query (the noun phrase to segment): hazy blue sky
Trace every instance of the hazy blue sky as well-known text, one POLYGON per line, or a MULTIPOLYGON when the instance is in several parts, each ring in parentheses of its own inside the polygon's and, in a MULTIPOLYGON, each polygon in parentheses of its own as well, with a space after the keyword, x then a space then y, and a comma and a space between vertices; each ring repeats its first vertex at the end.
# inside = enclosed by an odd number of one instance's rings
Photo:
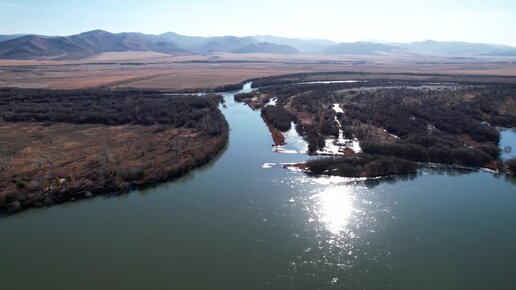
POLYGON ((31 33, 53 35, 68 35, 95 29, 102 29, 114 32, 132 31, 156 34, 172 31, 188 35, 242 35, 270 34, 289 37, 324 38, 340 41, 374 40, 395 41, 403 42, 429 39, 442 40, 456 40, 507 44, 516 45, 516 0, 491 0, 487 1, 473 0, 392 0, 388 1, 372 0, 286 0, 254 0, 250 1, 234 0, 179 0, 175 1, 155 0, 114 0, 110 1, 82 0, 0 0, 0 34, 31 33))

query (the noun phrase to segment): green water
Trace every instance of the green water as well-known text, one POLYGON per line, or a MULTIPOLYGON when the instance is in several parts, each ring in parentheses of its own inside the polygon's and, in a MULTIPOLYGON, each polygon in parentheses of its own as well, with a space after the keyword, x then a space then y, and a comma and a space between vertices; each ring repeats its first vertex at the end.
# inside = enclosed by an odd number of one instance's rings
POLYGON ((231 128, 230 142, 224 153, 210 164, 178 180, 116 197, 102 197, 41 209, 30 210, 0 219, 0 289, 386 289, 514 289, 516 280, 516 182, 502 175, 496 176, 487 173, 423 172, 417 176, 377 180, 367 182, 341 178, 313 178, 277 167, 265 169, 261 166, 267 162, 291 162, 306 159, 301 155, 272 153, 271 138, 258 113, 232 101, 232 94, 226 94, 227 107, 224 111, 231 128))

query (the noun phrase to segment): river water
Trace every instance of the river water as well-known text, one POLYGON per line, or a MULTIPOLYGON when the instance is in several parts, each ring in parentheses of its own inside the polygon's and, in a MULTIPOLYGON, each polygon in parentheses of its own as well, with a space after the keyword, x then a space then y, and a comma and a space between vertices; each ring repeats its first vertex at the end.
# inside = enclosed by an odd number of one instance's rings
POLYGON ((0 289, 386 289, 513 289, 516 282, 516 182, 506 176, 483 173, 471 173, 424 171, 416 176, 365 181, 341 178, 313 178, 275 166, 263 168, 265 163, 304 161, 305 155, 273 153, 270 134, 258 114, 244 105, 233 101, 233 93, 225 93, 227 107, 223 111, 231 127, 230 140, 227 149, 214 161, 180 179, 115 197, 102 197, 41 209, 30 210, 0 219, 0 289))

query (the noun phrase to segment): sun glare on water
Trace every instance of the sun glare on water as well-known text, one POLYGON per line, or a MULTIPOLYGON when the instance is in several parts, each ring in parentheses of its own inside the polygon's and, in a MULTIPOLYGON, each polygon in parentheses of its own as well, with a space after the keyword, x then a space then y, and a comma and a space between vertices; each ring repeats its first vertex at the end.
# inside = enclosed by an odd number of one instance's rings
POLYGON ((316 211, 317 219, 323 223, 327 230, 336 235, 338 235, 349 230, 348 226, 355 210, 352 195, 351 188, 347 186, 337 186, 333 187, 330 187, 311 197, 316 200, 318 206, 316 211))

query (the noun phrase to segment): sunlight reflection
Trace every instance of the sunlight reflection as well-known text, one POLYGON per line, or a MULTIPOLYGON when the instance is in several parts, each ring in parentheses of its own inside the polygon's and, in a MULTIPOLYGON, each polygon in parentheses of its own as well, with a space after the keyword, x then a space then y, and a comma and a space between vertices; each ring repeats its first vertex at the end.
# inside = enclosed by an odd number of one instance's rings
POLYGON ((327 229, 334 234, 337 234, 348 231, 348 225, 354 212, 355 211, 351 194, 351 187, 347 186, 334 186, 326 189, 322 192, 313 196, 317 201, 318 206, 317 215, 319 220, 324 223, 327 229))

